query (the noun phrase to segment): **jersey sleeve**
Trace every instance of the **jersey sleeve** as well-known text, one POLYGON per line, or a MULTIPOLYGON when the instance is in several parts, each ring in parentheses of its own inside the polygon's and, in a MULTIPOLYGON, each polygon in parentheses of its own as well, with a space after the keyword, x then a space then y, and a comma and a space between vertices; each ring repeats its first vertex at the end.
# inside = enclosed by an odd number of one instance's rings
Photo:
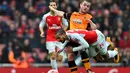
POLYGON ((68 23, 66 19, 64 18, 62 18, 62 21, 63 25, 66 25, 64 26, 68 27, 68 23))
POLYGON ((89 45, 85 39, 78 34, 74 34, 72 38, 71 39, 79 44, 79 46, 78 47, 74 47, 73 50, 73 51, 77 51, 87 48, 89 48, 89 45))
POLYGON ((43 27, 42 28, 45 26, 46 22, 46 18, 45 14, 42 18, 41 23, 40 21, 39 27, 43 27))
POLYGON ((69 20, 70 20, 70 18, 72 14, 73 13, 64 13, 63 17, 64 15, 64 19, 65 18, 69 20))

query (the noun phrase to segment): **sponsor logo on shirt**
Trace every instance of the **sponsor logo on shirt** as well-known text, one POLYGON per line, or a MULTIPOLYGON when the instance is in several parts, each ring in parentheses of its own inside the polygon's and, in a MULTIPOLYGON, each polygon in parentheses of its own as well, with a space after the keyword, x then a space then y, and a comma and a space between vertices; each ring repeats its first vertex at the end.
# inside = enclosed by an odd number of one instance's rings
POLYGON ((57 24, 53 24, 53 25, 48 28, 51 29, 61 29, 61 27, 56 25, 57 24))
POLYGON ((76 19, 73 19, 73 23, 78 24, 82 24, 82 20, 78 19, 74 18, 76 19))

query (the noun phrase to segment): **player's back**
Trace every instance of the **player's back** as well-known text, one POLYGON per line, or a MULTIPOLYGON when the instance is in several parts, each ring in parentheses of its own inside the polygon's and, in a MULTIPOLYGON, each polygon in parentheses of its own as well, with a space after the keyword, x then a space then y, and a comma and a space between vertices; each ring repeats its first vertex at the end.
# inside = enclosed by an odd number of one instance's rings
POLYGON ((87 31, 88 30, 78 29, 74 29, 72 30, 68 30, 67 33, 77 33, 81 36, 90 44, 91 44, 97 41, 97 34, 95 30, 87 31))

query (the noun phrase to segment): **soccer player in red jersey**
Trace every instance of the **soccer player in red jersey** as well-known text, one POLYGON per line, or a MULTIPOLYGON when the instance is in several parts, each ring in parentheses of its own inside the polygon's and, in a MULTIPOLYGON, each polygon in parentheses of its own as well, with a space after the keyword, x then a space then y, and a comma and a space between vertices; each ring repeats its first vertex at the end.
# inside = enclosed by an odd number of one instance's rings
MULTIPOLYGON (((55 16, 55 13, 52 11, 49 12, 43 16, 42 20, 39 25, 40 31, 41 32, 40 36, 43 37, 44 37, 44 33, 43 29, 46 24, 47 26, 47 31, 46 42, 46 46, 49 52, 50 56, 51 64, 52 68, 57 70, 56 56, 57 56, 56 48, 57 48, 61 49, 63 45, 60 41, 59 43, 55 37, 55 34, 57 30, 62 28, 62 27, 66 30, 68 26, 68 24, 67 20, 59 16, 55 16)), ((52 0, 51 2, 50 0, 49 6, 53 7, 55 10, 57 7, 57 6, 56 2, 52 0)))
POLYGON ((72 52, 77 51, 83 50, 87 48, 88 49, 89 47, 89 53, 93 56, 91 57, 95 57, 98 53, 106 60, 110 58, 112 58, 117 61, 118 63, 119 59, 118 49, 116 48, 113 50, 107 50, 109 44, 108 43, 107 41, 106 43, 105 36, 98 30, 92 30, 90 31, 79 29, 70 30, 66 32, 63 30, 61 29, 57 31, 56 36, 57 39, 62 42, 65 41, 74 42, 72 43, 77 43, 80 45, 76 47, 71 48, 73 47, 70 47, 71 45, 65 49, 70 56, 68 56, 68 61, 69 59, 72 60, 73 58, 72 52), (95 51, 96 47, 98 50, 99 51, 95 51), (90 48, 91 47, 93 48, 90 48))

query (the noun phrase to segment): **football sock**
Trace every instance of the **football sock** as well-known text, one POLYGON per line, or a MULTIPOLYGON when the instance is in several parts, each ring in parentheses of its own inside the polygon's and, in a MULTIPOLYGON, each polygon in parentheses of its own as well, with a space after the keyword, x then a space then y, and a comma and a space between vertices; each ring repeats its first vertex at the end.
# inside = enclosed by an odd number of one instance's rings
POLYGON ((71 73, 78 73, 78 69, 77 65, 76 65, 74 60, 72 61, 68 61, 68 64, 71 71, 71 73))
POLYGON ((90 62, 89 63, 88 53, 87 55, 86 51, 82 51, 80 52, 82 60, 82 61, 86 70, 86 71, 90 69, 91 69, 90 62))
POLYGON ((53 69, 58 70, 56 60, 51 60, 51 65, 53 69))

